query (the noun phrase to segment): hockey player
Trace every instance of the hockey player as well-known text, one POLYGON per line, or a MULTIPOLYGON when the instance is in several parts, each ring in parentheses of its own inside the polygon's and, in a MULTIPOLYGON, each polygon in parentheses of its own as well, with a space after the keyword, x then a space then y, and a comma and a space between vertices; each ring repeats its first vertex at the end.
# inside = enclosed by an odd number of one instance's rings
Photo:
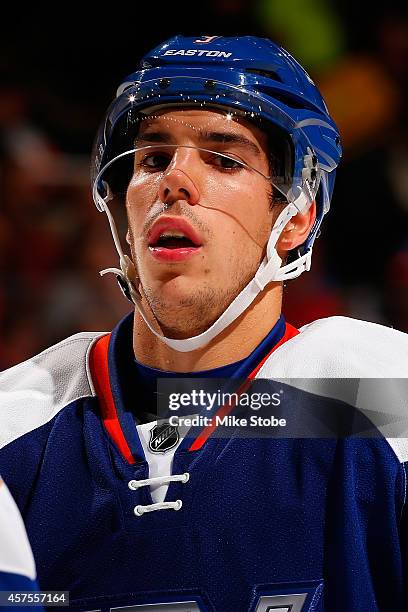
MULTIPOLYGON (((281 315, 282 283, 310 269, 313 244, 328 210, 341 151, 339 133, 316 86, 298 63, 284 50, 266 39, 210 36, 191 38, 177 36, 151 51, 119 88, 97 135, 92 163, 92 188, 96 207, 107 214, 121 266, 111 269, 135 309, 109 334, 80 333, 0 375, 1 391, 0 466, 23 513, 33 547, 41 589, 70 590, 70 607, 82 610, 124 609, 165 612, 199 610, 224 612, 277 610, 286 612, 402 610, 406 608, 406 513, 405 508, 407 444, 388 423, 378 423, 378 395, 384 391, 384 406, 397 411, 405 405, 404 381, 408 373, 408 340, 405 334, 376 325, 338 317, 316 321, 297 331, 281 315), (299 435, 243 437, 233 421, 230 436, 220 436, 214 422, 179 426, 156 418, 156 380, 180 378, 277 380, 287 395, 279 414, 303 417, 312 405, 324 417, 339 419, 352 408, 372 423, 376 436, 329 435, 299 435), (125 239, 115 221, 126 210, 128 254, 123 250, 125 239)), ((234 404, 219 407, 222 416, 234 416, 234 404)))

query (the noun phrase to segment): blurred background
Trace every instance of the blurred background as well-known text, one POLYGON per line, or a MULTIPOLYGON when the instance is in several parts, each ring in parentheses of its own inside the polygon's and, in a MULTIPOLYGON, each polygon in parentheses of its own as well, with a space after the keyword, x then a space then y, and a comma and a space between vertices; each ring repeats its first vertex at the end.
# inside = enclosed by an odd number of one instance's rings
POLYGON ((315 248, 312 271, 285 286, 284 310, 287 320, 298 326, 320 317, 341 314, 385 324, 408 332, 408 25, 406 2, 363 3, 347 0, 209 0, 205 2, 132 3, 114 13, 115 6, 86 12, 86 6, 60 5, 53 9, 8 7, 9 16, 3 22, 0 52, 0 369, 7 368, 75 332, 86 330, 109 330, 131 307, 119 290, 112 275, 100 279, 98 270, 118 264, 105 216, 97 212, 91 200, 89 181, 89 158, 96 129, 122 78, 134 70, 141 55, 171 35, 253 34, 272 38, 295 56, 317 82, 342 133, 344 152, 332 205, 315 248))

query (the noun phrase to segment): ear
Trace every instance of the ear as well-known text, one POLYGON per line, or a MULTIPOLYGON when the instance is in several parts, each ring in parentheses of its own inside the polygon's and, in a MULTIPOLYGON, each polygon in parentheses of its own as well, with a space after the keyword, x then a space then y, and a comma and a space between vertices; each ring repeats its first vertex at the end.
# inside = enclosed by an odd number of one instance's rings
POLYGON ((316 219, 316 205, 314 201, 305 213, 299 213, 290 219, 280 235, 277 245, 277 249, 278 253, 282 258, 286 258, 288 252, 302 244, 306 239, 316 219))
POLYGON ((128 227, 128 229, 126 235, 126 241, 130 246, 131 242, 130 231, 128 227))

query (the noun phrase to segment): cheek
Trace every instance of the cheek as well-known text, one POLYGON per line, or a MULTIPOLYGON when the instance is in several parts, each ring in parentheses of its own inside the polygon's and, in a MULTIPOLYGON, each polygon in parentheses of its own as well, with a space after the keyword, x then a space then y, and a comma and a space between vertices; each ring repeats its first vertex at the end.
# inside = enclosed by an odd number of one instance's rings
POLYGON ((269 184, 265 185, 265 181, 262 179, 260 183, 249 190, 248 199, 248 207, 247 214, 249 215, 248 219, 248 223, 253 228, 253 232, 257 237, 258 242, 264 244, 268 241, 275 217, 275 212, 272 208, 272 189, 269 184))
POLYGON ((126 206, 128 222, 131 228, 132 234, 135 238, 141 234, 146 218, 148 212, 157 201, 158 186, 156 185, 154 181, 142 181, 133 176, 126 193, 126 206))
POLYGON ((259 200, 252 199, 248 192, 245 202, 236 202, 234 212, 225 214, 224 212, 214 211, 214 216, 212 224, 215 230, 216 239, 213 243, 211 262, 218 274, 222 271, 220 275, 227 284, 229 275, 233 269, 245 270, 257 265, 264 256, 272 225, 272 214, 269 210, 269 201, 266 197, 261 208, 259 200))
POLYGON ((261 247, 265 245, 269 237, 273 222, 273 211, 271 211, 271 197, 263 181, 260 183, 256 181, 250 182, 243 188, 241 184, 237 189, 231 188, 225 201, 228 206, 228 212, 235 221, 234 228, 244 243, 249 241, 254 242, 261 247))
POLYGON ((126 198, 127 207, 134 207, 140 209, 145 209, 157 198, 159 179, 154 180, 153 178, 149 178, 149 180, 143 179, 134 174, 128 186, 126 198))

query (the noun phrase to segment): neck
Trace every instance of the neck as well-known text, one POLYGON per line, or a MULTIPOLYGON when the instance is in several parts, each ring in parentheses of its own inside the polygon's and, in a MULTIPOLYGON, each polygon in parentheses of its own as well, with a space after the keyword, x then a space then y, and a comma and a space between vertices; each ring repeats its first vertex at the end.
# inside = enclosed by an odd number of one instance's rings
POLYGON ((273 282, 267 292, 262 292, 245 312, 225 330, 204 347, 191 352, 183 353, 170 348, 150 331, 137 311, 135 309, 133 339, 133 346, 136 359, 140 362, 151 367, 164 370, 178 372, 191 372, 212 369, 233 363, 245 358, 255 349, 276 323, 280 315, 282 302, 282 284, 273 282))

